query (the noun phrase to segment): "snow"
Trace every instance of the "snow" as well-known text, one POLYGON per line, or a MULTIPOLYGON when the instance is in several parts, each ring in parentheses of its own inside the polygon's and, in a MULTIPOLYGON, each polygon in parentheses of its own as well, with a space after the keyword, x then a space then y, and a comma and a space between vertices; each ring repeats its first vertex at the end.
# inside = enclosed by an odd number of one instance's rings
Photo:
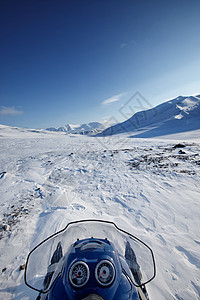
POLYGON ((200 100, 199 96, 194 96, 186 97, 180 96, 174 99, 163 103, 151 109, 147 110, 140 111, 136 113, 129 119, 123 122, 110 127, 99 133, 99 136, 106 136, 123 133, 129 133, 132 137, 137 138, 152 138, 179 133, 183 133, 189 131, 200 129, 200 100))
POLYGON ((155 139, 129 138, 125 135, 117 135, 109 137, 92 137, 37 130, 14 128, 0 125, 0 155, 1 159, 0 170, 0 236, 0 268, 1 272, 0 285, 0 299, 33 299, 37 298, 37 293, 25 286, 23 279, 24 271, 20 271, 20 266, 24 264, 30 250, 45 238, 63 228, 70 221, 90 218, 114 221, 119 227, 130 232, 148 244, 153 250, 156 258, 157 276, 147 287, 151 299, 200 299, 200 228, 199 191, 200 183, 199 174, 200 139, 199 130, 186 132, 155 139))

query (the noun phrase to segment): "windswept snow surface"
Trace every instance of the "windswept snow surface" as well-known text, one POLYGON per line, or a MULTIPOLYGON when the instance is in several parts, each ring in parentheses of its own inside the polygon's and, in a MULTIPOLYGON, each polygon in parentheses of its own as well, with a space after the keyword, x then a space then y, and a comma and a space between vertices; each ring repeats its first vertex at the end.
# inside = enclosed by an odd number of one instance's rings
POLYGON ((155 254, 157 269, 157 276, 147 287, 151 299, 183 299, 187 300, 200 299, 200 211, 199 207, 200 171, 200 160, 199 139, 187 140, 180 140, 132 139, 121 136, 102 138, 52 133, 13 130, 5 126, 1 126, 0 139, 0 221, 1 225, 0 254, 0 299, 33 299, 37 298, 37 293, 26 287, 23 280, 24 270, 20 271, 20 266, 24 264, 30 250, 45 238, 66 226, 68 222, 81 219, 93 218, 113 221, 120 227, 137 236, 151 246, 155 254))

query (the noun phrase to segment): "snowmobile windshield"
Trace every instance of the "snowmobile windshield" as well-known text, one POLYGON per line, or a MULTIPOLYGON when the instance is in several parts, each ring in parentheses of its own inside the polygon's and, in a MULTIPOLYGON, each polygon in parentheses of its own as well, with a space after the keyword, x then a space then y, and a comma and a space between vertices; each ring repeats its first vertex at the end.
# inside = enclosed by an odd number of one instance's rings
MULTIPOLYGON (((131 277, 130 279, 135 286, 140 286, 149 282, 155 277, 155 263, 153 253, 150 247, 133 235, 119 228, 112 222, 100 220, 82 220, 69 223, 63 230, 62 230, 49 237, 33 249, 29 254, 27 260, 25 272, 25 283, 30 287, 40 292, 44 293, 48 292, 57 278, 61 273, 66 258, 70 253, 77 240, 82 240, 90 238, 99 239, 105 239, 113 244, 117 253, 128 266, 130 270, 131 277)), ((98 243, 91 245, 84 245, 85 249, 90 249, 87 247, 96 247, 98 250, 98 243)))

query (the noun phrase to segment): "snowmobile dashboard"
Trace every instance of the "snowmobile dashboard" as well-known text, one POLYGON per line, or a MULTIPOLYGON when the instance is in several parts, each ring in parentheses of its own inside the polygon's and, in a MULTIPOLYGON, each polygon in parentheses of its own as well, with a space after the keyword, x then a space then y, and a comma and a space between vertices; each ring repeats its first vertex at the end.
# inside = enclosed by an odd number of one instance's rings
POLYGON ((46 299, 103 299, 139 299, 135 287, 131 283, 131 281, 127 271, 125 271, 113 245, 106 238, 105 240, 101 239, 88 238, 83 240, 77 240, 72 246, 65 258, 64 261, 62 270, 60 274, 52 287, 51 292, 46 299), (94 296, 89 297, 90 295, 94 296))
POLYGON ((28 256, 25 271, 25 283, 31 288, 39 292, 38 299, 43 300, 67 300, 71 299, 78 300, 117 300, 119 299, 128 300, 148 299, 148 295, 145 286, 145 284, 151 281, 155 276, 155 262, 152 250, 142 241, 127 232, 120 229, 112 222, 100 220, 82 220, 69 223, 64 229, 54 234, 43 241, 32 250, 28 256))
POLYGON ((119 287, 123 287, 124 291, 130 292, 132 288, 128 275, 124 272, 119 258, 116 254, 114 247, 108 240, 90 238, 80 241, 76 241, 70 250, 70 252, 66 260, 65 266, 63 270, 63 284, 65 287, 67 294, 72 295, 70 294, 76 295, 77 299, 82 299, 85 295, 93 293, 100 295, 104 298, 108 299, 108 294, 112 300, 119 287))
POLYGON ((114 257, 112 248, 109 241, 98 240, 91 238, 92 239, 87 239, 79 242, 79 241, 76 242, 70 255, 69 260, 72 259, 71 265, 70 265, 68 273, 69 281, 73 287, 77 288, 82 287, 88 282, 90 278, 90 274, 95 277, 97 283, 101 286, 109 286, 114 281, 115 277, 114 257))

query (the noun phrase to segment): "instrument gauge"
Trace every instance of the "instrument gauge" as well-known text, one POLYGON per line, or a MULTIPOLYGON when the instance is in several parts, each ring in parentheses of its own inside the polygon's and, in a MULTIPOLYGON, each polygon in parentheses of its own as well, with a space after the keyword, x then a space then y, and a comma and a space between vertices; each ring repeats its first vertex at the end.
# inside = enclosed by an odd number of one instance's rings
POLYGON ((69 271, 69 280, 72 286, 79 288, 82 287, 88 282, 90 273, 88 265, 85 262, 81 261, 76 261, 78 262, 73 263, 70 268, 69 271))
POLYGON ((99 284, 103 285, 101 286, 106 286, 111 285, 115 278, 115 269, 113 265, 110 261, 106 260, 101 260, 97 265, 95 269, 95 277, 99 284))

